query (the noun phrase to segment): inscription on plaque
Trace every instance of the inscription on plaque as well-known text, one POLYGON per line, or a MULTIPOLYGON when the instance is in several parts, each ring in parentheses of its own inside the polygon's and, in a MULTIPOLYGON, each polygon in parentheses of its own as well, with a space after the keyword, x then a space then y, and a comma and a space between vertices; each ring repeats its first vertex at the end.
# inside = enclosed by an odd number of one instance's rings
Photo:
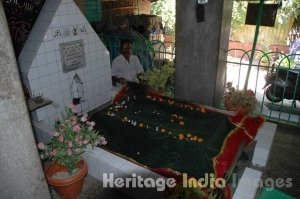
POLYGON ((63 43, 59 45, 62 62, 62 64, 63 72, 67 72, 78 69, 82 67, 85 67, 85 56, 84 49, 83 40, 76 40, 78 41, 73 41, 65 43, 63 43))

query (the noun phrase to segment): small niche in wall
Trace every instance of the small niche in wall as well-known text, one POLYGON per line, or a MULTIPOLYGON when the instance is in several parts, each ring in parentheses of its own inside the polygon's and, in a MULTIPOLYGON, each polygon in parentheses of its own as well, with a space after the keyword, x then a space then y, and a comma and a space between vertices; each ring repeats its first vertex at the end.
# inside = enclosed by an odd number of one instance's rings
POLYGON ((85 67, 86 63, 85 58, 85 54, 83 41, 82 39, 80 40, 72 41, 70 42, 62 43, 59 45, 62 63, 62 68, 64 73, 75 70, 80 68, 85 67))

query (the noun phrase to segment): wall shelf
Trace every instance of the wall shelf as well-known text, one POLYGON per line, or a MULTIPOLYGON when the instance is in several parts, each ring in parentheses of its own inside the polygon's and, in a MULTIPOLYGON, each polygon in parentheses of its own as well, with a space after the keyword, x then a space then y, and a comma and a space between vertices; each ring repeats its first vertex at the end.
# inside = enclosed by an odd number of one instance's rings
POLYGON ((31 112, 43 107, 48 105, 52 104, 52 100, 45 98, 44 97, 42 102, 37 102, 30 98, 31 99, 27 99, 26 101, 29 112, 31 112))

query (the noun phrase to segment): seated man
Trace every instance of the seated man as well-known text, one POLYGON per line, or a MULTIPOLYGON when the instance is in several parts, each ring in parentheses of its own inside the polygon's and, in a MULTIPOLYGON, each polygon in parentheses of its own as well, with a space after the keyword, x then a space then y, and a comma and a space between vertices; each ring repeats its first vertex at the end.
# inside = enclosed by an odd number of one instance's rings
POLYGON ((112 71, 111 69, 112 76, 112 80, 114 86, 117 83, 123 84, 127 81, 135 82, 139 83, 139 79, 140 75, 144 72, 143 68, 137 56, 131 54, 132 42, 126 39, 121 41, 121 54, 114 59, 112 63, 112 71))

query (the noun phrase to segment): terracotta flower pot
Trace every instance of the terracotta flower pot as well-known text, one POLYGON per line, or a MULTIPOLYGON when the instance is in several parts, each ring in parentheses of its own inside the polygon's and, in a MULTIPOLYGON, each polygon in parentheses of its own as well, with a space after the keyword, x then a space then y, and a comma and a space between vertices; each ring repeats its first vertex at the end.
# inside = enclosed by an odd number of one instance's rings
POLYGON ((45 171, 48 184, 52 185, 61 198, 66 199, 74 199, 81 193, 83 184, 83 180, 85 176, 87 173, 87 165, 85 161, 81 159, 81 161, 77 163, 77 168, 81 169, 76 173, 68 177, 60 179, 61 178, 53 178, 53 175, 58 172, 67 172, 67 168, 64 166, 55 163, 50 165, 46 167, 45 171))

